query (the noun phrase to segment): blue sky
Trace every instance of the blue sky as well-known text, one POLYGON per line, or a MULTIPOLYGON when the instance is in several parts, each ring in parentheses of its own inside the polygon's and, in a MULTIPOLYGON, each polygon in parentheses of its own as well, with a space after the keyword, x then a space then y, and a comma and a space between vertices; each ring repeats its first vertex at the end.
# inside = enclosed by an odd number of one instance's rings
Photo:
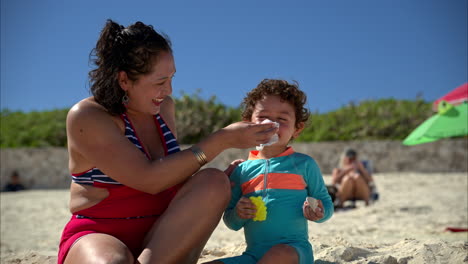
POLYGON ((209 1, 199 0, 195 1, 47 0, 1 0, 1 107, 28 112, 67 108, 89 95, 87 75, 92 66, 89 62, 89 55, 108 17, 125 26, 138 21, 150 24, 170 37, 175 53, 177 72, 173 85, 175 98, 183 93, 193 94, 197 89, 201 89, 201 96, 205 98, 215 95, 220 103, 237 107, 244 95, 264 78, 278 78, 297 81, 308 96, 308 106, 313 111, 328 112, 354 101, 385 98, 414 99, 419 95, 426 101, 433 101, 468 80, 467 0, 377 0, 283 1, 267 0, 209 1))

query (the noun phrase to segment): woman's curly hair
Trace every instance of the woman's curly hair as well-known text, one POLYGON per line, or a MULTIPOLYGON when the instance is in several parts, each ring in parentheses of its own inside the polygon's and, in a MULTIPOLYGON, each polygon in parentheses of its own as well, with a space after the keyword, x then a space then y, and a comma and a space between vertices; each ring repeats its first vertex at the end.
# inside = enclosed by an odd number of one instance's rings
POLYGON ((103 106, 111 113, 116 115, 124 113, 126 110, 122 103, 122 98, 125 92, 121 88, 118 81, 118 72, 125 71, 130 80, 135 81, 140 76, 149 73, 154 65, 154 59, 162 52, 168 52, 172 53, 171 43, 167 36, 159 33, 150 25, 146 25, 141 22, 137 22, 125 28, 109 19, 102 30, 98 41, 95 48, 90 52, 90 61, 97 67, 89 72, 90 86, 90 90, 97 102, 103 106))
POLYGON ((268 95, 277 95, 284 101, 290 103, 294 107, 296 120, 295 125, 297 128, 299 123, 308 121, 310 115, 310 111, 304 107, 308 98, 305 93, 299 89, 299 85, 296 81, 292 84, 284 80, 263 79, 258 86, 249 92, 244 99, 242 105, 244 109, 242 115, 243 120, 250 120, 252 116, 256 103, 268 95))

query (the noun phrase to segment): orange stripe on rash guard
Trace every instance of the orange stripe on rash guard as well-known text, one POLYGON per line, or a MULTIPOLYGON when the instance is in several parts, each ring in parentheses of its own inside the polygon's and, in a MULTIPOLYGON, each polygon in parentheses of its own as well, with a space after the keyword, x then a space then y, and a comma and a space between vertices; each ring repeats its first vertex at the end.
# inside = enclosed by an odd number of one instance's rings
MULTIPOLYGON (((297 174, 281 173, 268 173, 267 189, 285 189, 298 190, 302 190, 306 188, 306 184, 302 176, 297 174)), ((264 189, 264 175, 262 174, 253 179, 242 184, 241 186, 243 195, 256 191, 264 189)))
POLYGON ((264 176, 265 175, 261 174, 260 175, 246 182, 241 185, 243 195, 259 190, 261 190, 263 189, 264 181, 263 182, 264 176))
POLYGON ((267 188, 270 189, 283 189, 302 190, 306 188, 306 184, 302 176, 297 174, 283 173, 269 173, 268 176, 267 188))

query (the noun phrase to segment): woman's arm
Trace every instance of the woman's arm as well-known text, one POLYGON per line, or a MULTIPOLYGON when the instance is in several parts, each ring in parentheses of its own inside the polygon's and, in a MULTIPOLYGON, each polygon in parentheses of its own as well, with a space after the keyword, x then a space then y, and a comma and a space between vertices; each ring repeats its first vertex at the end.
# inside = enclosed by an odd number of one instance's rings
POLYGON ((361 161, 357 161, 356 164, 358 170, 363 177, 366 182, 368 183, 373 181, 372 177, 365 167, 364 167, 362 162, 361 161))
MULTIPOLYGON (((196 157, 190 149, 179 152, 154 161, 148 160, 143 153, 130 142, 126 137, 122 136, 121 130, 111 115, 96 103, 89 100, 80 102, 69 111, 67 118, 67 134, 71 151, 78 152, 90 166, 95 166, 115 180, 125 185, 141 191, 154 194, 184 181, 199 169, 200 165, 196 157)), ((260 125, 243 122, 239 122, 222 129, 208 136, 197 145, 205 154, 209 162, 227 148, 245 148, 254 146, 260 143, 265 143, 277 130, 264 131, 273 127, 271 124, 260 125)))
POLYGON ((333 177, 332 181, 334 182, 332 183, 341 183, 342 178, 351 171, 354 169, 352 167, 348 167, 346 168, 336 168, 332 176, 333 177))

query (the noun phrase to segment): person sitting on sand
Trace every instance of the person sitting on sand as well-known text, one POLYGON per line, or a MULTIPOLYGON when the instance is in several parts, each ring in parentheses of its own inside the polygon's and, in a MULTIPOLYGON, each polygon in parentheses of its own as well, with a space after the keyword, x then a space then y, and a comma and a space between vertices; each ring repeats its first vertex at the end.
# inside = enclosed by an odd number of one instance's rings
POLYGON ((283 80, 267 80, 263 81, 244 98, 245 109, 242 116, 245 121, 260 122, 277 122, 279 126, 277 142, 270 145, 258 147, 256 151, 251 151, 248 160, 241 163, 230 173, 230 178, 233 185, 231 201, 223 216, 224 223, 231 229, 238 230, 243 227, 247 246, 246 251, 240 256, 217 260, 209 263, 242 264, 258 263, 307 264, 313 263, 313 254, 312 247, 308 239, 308 221, 321 223, 331 218, 334 211, 333 204, 327 190, 319 167, 313 158, 307 155, 296 152, 288 145, 292 139, 298 137, 309 117, 309 111, 303 106, 306 102, 306 95, 298 88, 297 84, 291 84, 283 80))
POLYGON ((225 150, 231 148, 249 148, 268 141, 278 130, 271 124, 257 124, 250 122, 238 122, 218 130, 191 147, 182 150, 177 141, 175 103, 172 97, 172 82, 176 69, 171 45, 167 37, 157 32, 152 26, 137 22, 127 27, 108 20, 92 53, 96 67, 89 73, 92 96, 84 99, 73 106, 68 113, 66 122, 69 158, 69 168, 72 180, 69 205, 72 216, 63 231, 59 247, 58 263, 141 263, 196 263, 205 244, 218 223, 229 201, 230 187, 227 175, 219 169, 199 169, 225 150))
POLYGON ((10 177, 10 181, 4 186, 3 191, 8 192, 14 192, 18 191, 25 190, 25 188, 20 179, 19 173, 15 170, 16 171, 13 171, 10 177))
POLYGON ((356 151, 352 149, 346 149, 341 156, 340 159, 338 168, 333 169, 332 176, 332 185, 337 186, 337 190, 335 204, 337 208, 342 207, 344 202, 350 200, 364 200, 366 205, 369 205, 371 191, 370 186, 374 184, 372 176, 359 159, 356 151))

